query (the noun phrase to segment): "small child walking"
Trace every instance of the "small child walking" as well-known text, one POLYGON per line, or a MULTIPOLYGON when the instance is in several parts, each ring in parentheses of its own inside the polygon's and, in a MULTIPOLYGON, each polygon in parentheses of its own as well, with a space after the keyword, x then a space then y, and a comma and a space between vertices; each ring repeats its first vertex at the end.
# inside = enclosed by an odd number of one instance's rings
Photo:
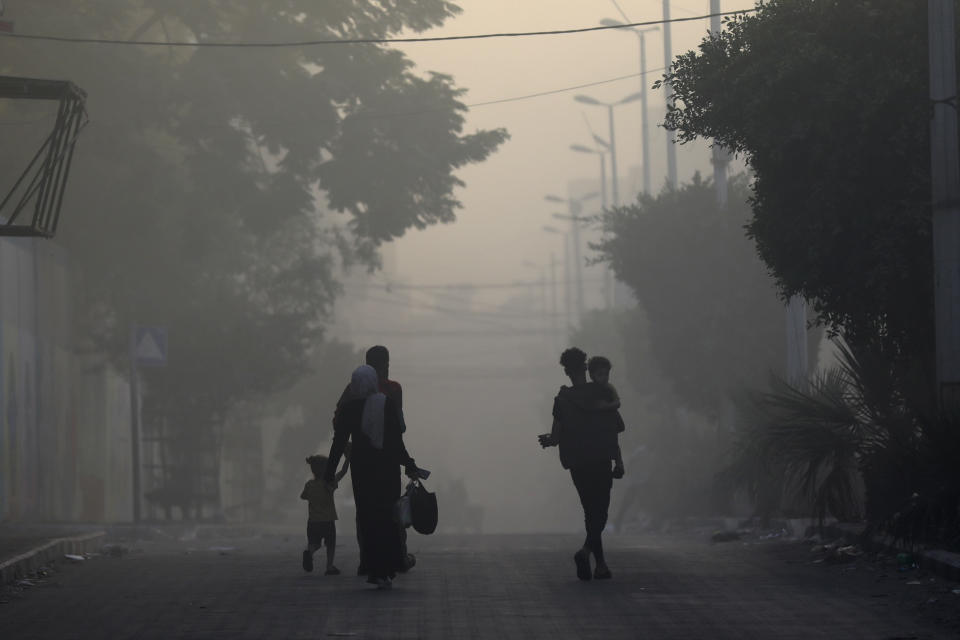
POLYGON ((302 555, 302 568, 308 572, 313 571, 313 555, 324 543, 326 547, 326 568, 325 575, 340 575, 340 570, 333 565, 336 543, 336 525, 337 515, 333 495, 336 485, 347 473, 350 457, 350 446, 348 442, 344 455, 344 463, 342 468, 336 475, 334 485, 328 485, 323 479, 328 461, 327 456, 315 455, 306 458, 314 477, 307 481, 301 494, 301 499, 308 501, 307 546, 302 555))
MULTIPOLYGON (((589 376, 592 384, 596 386, 600 392, 600 397, 595 405, 595 409, 616 411, 617 433, 624 432, 624 424, 619 411, 621 404, 619 396, 615 388, 609 381, 612 365, 609 359, 603 356, 595 356, 590 358, 587 364, 589 376)), ((621 449, 618 443, 613 461, 613 478, 618 479, 623 478, 625 472, 621 449)))

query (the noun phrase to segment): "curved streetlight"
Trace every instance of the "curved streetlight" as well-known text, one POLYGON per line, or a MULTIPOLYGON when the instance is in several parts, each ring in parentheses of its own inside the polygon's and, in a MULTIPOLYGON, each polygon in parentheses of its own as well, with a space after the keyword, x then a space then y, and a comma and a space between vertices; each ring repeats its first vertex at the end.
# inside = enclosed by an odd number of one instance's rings
POLYGON ((606 107, 608 111, 609 129, 609 145, 611 158, 612 184, 612 197, 614 206, 619 206, 618 172, 617 165, 615 132, 614 127, 614 116, 613 111, 614 107, 629 103, 643 98, 645 92, 638 92, 629 95, 618 101, 610 103, 601 101, 587 95, 581 94, 574 96, 574 100, 581 103, 596 106, 601 106, 606 107))
MULTIPOLYGON (((594 154, 598 156, 600 160, 600 170, 601 198, 602 208, 605 212, 608 208, 607 195, 606 164, 606 154, 609 149, 609 145, 603 140, 594 134, 593 136, 599 147, 593 148, 578 144, 574 144, 570 145, 570 150, 581 153, 594 154)), ((614 293, 615 281, 612 271, 607 267, 604 277, 604 298, 608 309, 614 305, 614 293)))
POLYGON ((576 290, 577 313, 578 321, 583 315, 584 309, 582 275, 582 266, 580 262, 580 237, 579 232, 580 222, 584 220, 580 215, 584 201, 590 200, 599 196, 599 192, 591 192, 577 198, 564 198, 554 195, 546 195, 545 200, 551 202, 566 202, 568 207, 568 214, 553 214, 554 218, 569 220, 571 224, 571 239, 573 247, 573 265, 576 290))
POLYGON ((580 144, 573 144, 568 148, 575 152, 597 155, 600 160, 601 208, 605 210, 608 205, 607 201, 606 176, 606 155, 607 151, 604 149, 591 148, 580 144))
POLYGON ((624 29, 631 31, 637 35, 639 41, 640 53, 641 109, 642 158, 643 186, 644 193, 649 194, 651 185, 650 172, 649 141, 648 110, 646 77, 647 69, 645 41, 645 34, 654 31, 660 31, 657 26, 641 29, 634 27, 624 27, 625 23, 609 18, 605 18, 599 22, 604 26, 620 26, 624 29))

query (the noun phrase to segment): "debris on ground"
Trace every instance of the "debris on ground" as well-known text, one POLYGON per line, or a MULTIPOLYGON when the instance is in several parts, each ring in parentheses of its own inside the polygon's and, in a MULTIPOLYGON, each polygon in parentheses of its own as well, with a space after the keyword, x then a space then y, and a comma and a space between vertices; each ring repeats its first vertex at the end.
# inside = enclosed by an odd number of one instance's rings
POLYGON ((114 557, 121 557, 129 553, 129 548, 119 544, 106 544, 101 547, 101 554, 114 557))
POLYGON ((838 540, 828 544, 817 544, 811 548, 811 553, 821 556, 811 562, 815 564, 823 563, 830 564, 844 564, 852 562, 864 554, 863 550, 857 545, 844 544, 844 540, 838 540))
POLYGON ((69 561, 73 563, 80 563, 85 561, 86 559, 83 555, 69 554, 64 554, 64 558, 69 561))
POLYGON ((711 536, 711 542, 727 542, 740 540, 741 534, 737 531, 728 530, 726 531, 716 531, 711 536))
POLYGON ((211 546, 208 550, 217 552, 221 555, 228 555, 237 551, 237 547, 227 546, 211 546))

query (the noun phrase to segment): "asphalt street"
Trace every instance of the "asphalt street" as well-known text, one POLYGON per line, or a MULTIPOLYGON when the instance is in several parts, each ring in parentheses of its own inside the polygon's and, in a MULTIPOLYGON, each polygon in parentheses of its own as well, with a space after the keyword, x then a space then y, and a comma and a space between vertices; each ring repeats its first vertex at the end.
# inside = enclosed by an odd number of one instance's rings
POLYGON ((577 581, 571 556, 581 538, 563 535, 411 536, 410 549, 418 554, 417 567, 398 578, 392 591, 377 591, 356 576, 356 544, 345 531, 337 561, 343 576, 304 573, 300 566, 301 539, 298 534, 275 534, 228 540, 181 540, 128 542, 129 552, 120 556, 102 555, 74 564, 58 564, 49 574, 4 592, 0 598, 0 638, 443 638, 598 638, 757 638, 781 640, 819 638, 958 638, 956 620, 941 612, 960 608, 959 586, 918 574, 899 574, 873 562, 831 567, 813 560, 807 544, 775 541, 713 544, 698 536, 609 536, 607 556, 615 577, 610 581, 577 581))

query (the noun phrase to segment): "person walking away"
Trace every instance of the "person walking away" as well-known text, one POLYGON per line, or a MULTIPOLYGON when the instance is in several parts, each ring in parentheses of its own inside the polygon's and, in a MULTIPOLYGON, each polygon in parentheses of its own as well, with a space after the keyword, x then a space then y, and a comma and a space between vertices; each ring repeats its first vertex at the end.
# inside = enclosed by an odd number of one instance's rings
MULTIPOLYGON (((406 426, 403 411, 403 401, 402 388, 399 382, 389 379, 389 371, 390 357, 389 350, 384 345, 375 345, 367 350, 365 354, 365 363, 375 369, 377 373, 379 392, 391 399, 396 410, 402 434, 406 432, 406 426)), ((400 528, 401 534, 401 551, 398 560, 398 571, 405 572, 415 565, 415 557, 407 552, 406 541, 407 534, 405 528, 400 528)), ((351 399, 350 384, 348 383, 341 395, 336 406, 333 420, 335 425, 340 406, 351 399)), ((357 575, 366 575, 366 569, 362 553, 357 570, 357 575)), ((359 516, 357 513, 356 530, 358 548, 363 549, 360 538, 359 516)), ((351 481, 355 499, 358 490, 354 475, 351 473, 351 481)))
POLYGON ((562 386, 554 401, 552 431, 538 437, 542 447, 558 446, 562 467, 569 470, 583 509, 586 537, 583 545, 574 555, 578 579, 591 580, 590 555, 595 559, 594 579, 610 579, 612 574, 606 562, 602 542, 602 534, 607 522, 613 476, 612 463, 618 459, 617 437, 622 423, 616 410, 596 408, 608 391, 596 385, 588 385, 586 378, 586 353, 576 347, 565 350, 561 355, 560 363, 571 382, 571 387, 562 386))
POLYGON ((343 468, 335 474, 332 486, 323 480, 328 463, 328 457, 316 455, 306 458, 314 477, 306 482, 300 497, 308 502, 307 546, 302 555, 302 568, 308 572, 314 571, 313 555, 325 542, 326 548, 326 568, 325 575, 339 575, 340 571, 334 564, 336 541, 336 525, 337 515, 333 495, 336 485, 347 472, 349 466, 350 450, 348 446, 345 450, 343 468))
POLYGON ((419 477, 419 471, 405 447, 399 416, 392 399, 379 391, 377 371, 369 365, 362 365, 353 372, 350 385, 350 400, 342 405, 337 413, 325 480, 333 482, 333 469, 343 453, 348 442, 352 442, 351 475, 357 489, 355 496, 362 556, 369 582, 377 585, 378 589, 389 589, 396 574, 401 545, 400 530, 393 518, 393 506, 401 493, 400 466, 404 465, 406 474, 412 478, 419 477))

